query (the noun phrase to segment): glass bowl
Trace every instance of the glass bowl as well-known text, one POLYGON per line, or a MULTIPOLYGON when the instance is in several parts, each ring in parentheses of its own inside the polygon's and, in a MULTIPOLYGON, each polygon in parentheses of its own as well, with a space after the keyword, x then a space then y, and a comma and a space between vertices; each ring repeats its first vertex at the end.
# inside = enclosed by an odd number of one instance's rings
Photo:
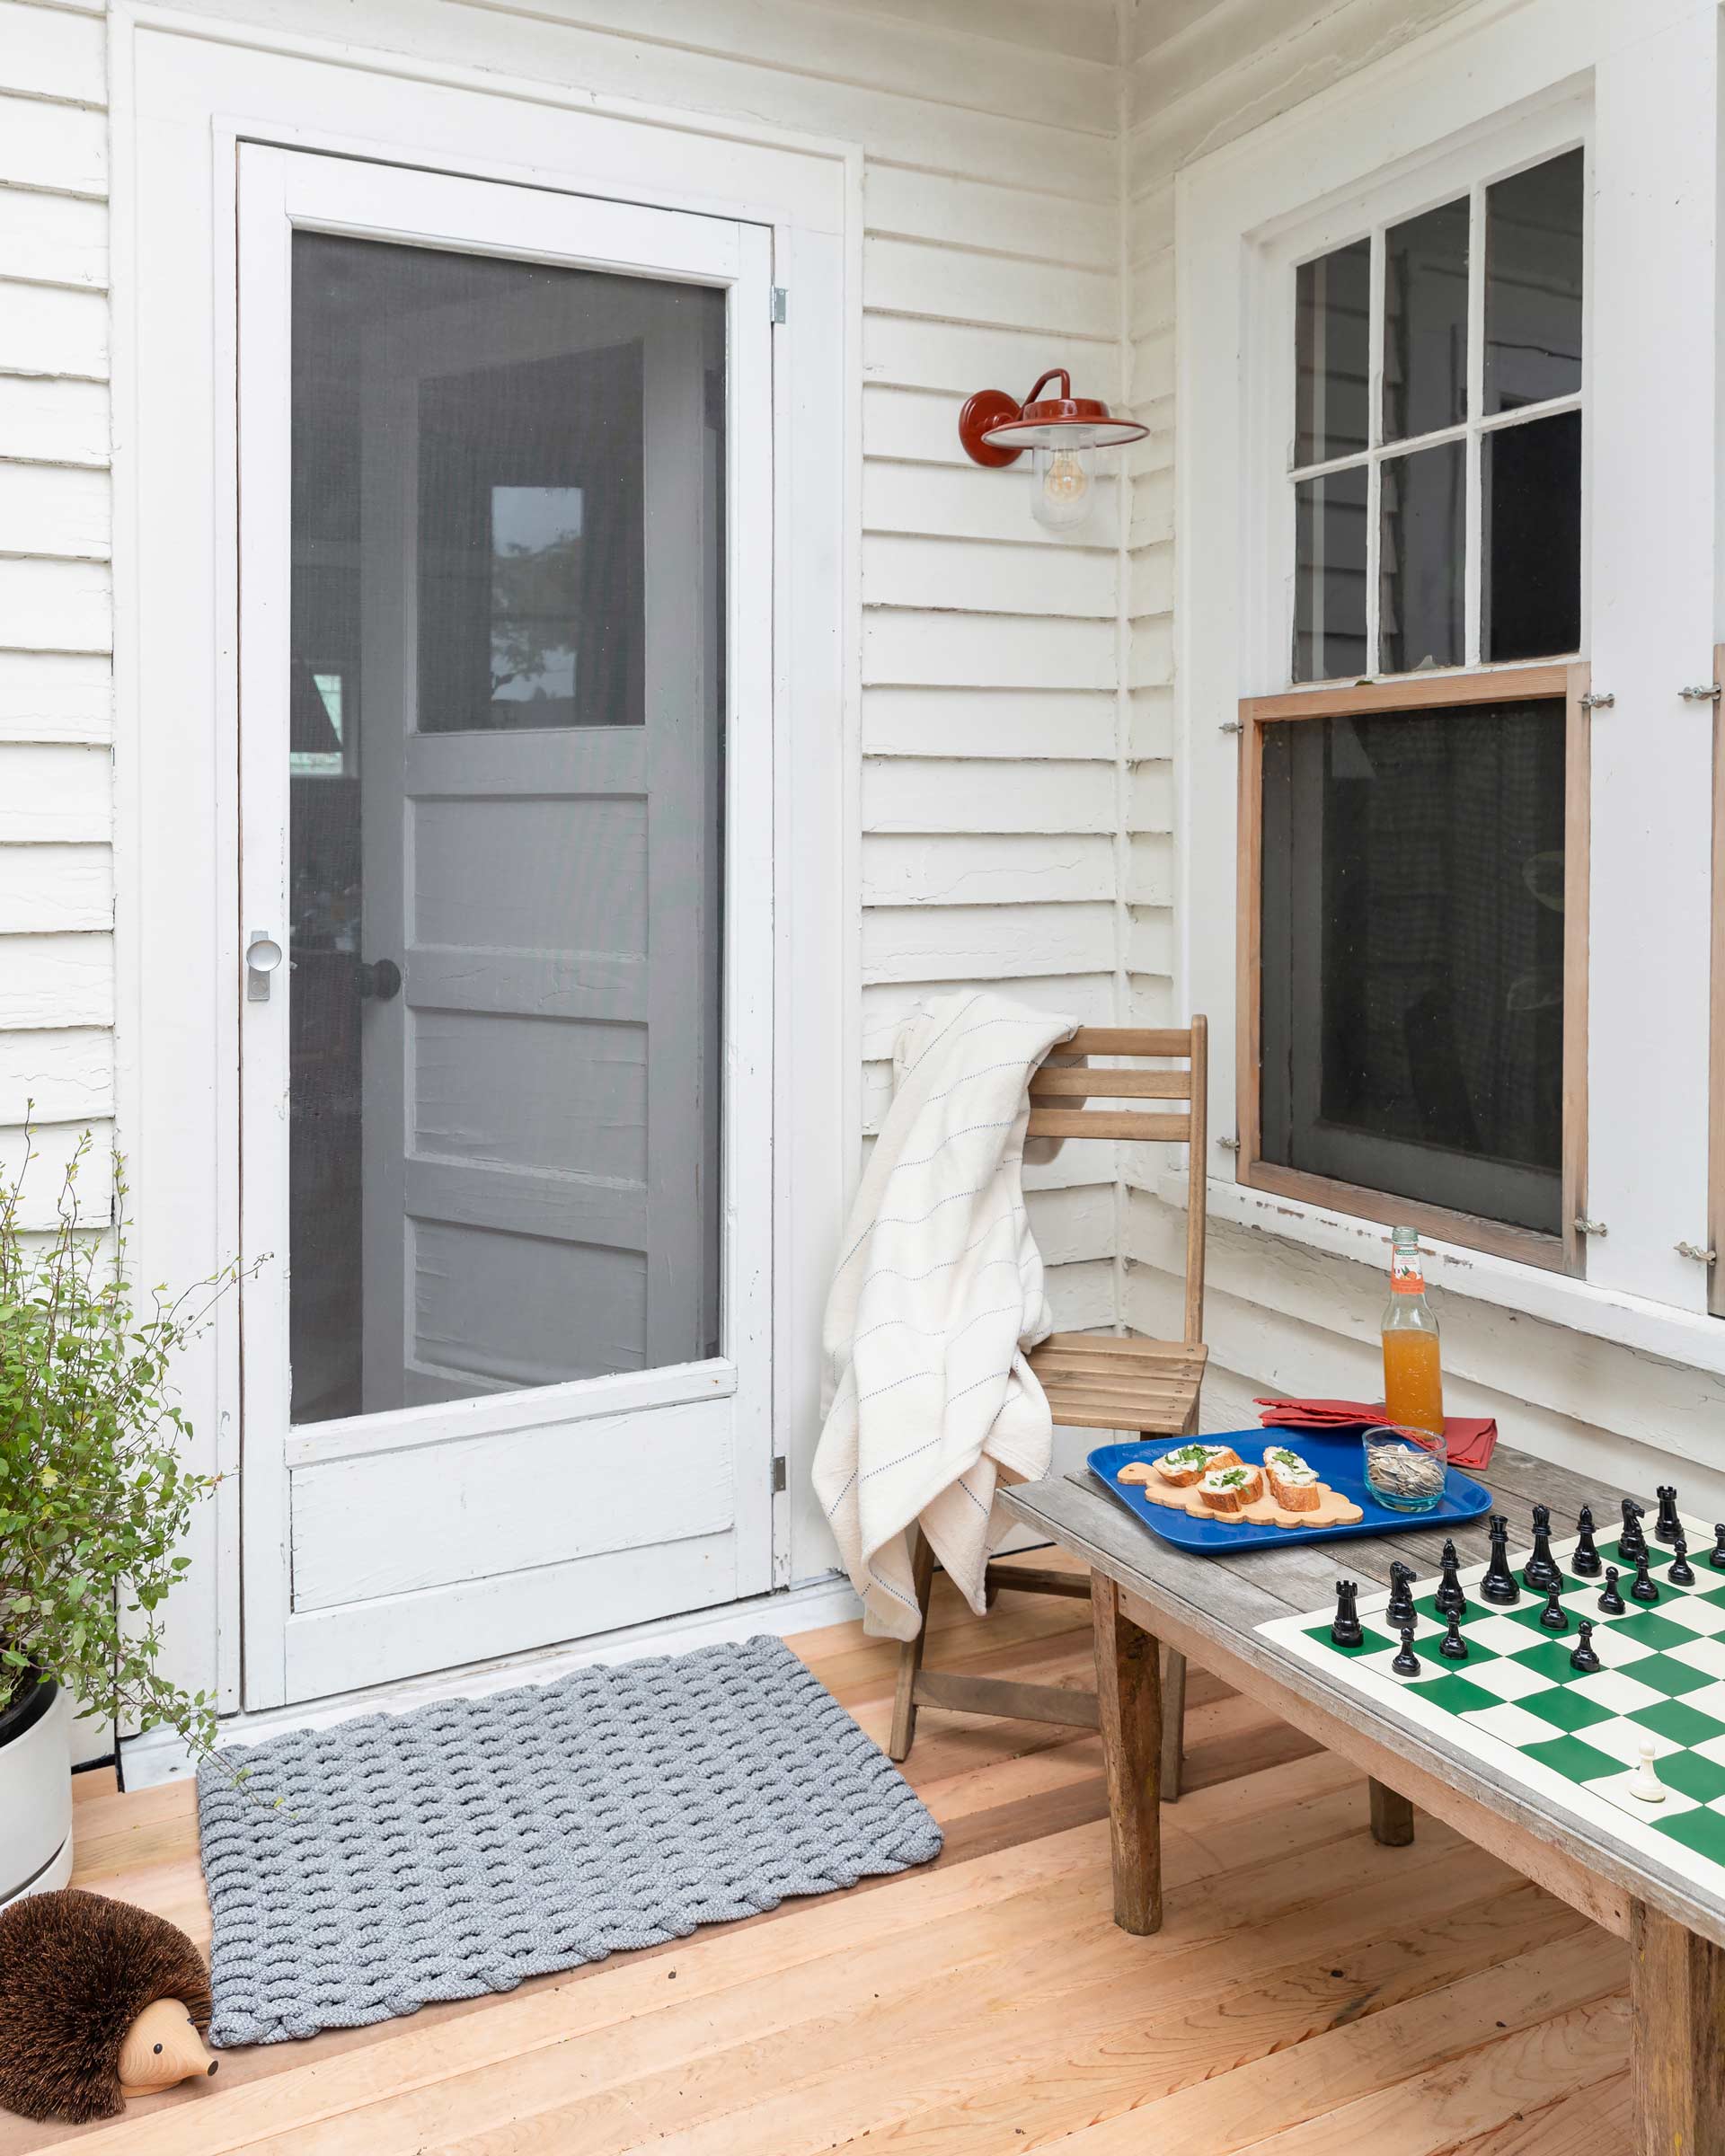
POLYGON ((1375 1500, 1394 1511, 1413 1514, 1433 1511, 1444 1497, 1446 1476, 1446 1443, 1443 1435, 1411 1427, 1388 1424, 1367 1428, 1362 1440, 1366 1484, 1375 1500))

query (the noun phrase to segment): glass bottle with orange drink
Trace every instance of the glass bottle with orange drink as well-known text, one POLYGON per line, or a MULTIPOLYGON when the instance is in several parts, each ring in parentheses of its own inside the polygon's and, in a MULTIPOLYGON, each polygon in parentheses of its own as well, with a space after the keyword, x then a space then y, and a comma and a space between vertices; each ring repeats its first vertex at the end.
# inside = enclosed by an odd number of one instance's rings
POLYGON ((1441 1435, 1445 1428, 1438 1323, 1428 1303, 1417 1233, 1411 1228, 1397 1227, 1393 1230, 1390 1294, 1382 1325, 1386 1422, 1441 1435))

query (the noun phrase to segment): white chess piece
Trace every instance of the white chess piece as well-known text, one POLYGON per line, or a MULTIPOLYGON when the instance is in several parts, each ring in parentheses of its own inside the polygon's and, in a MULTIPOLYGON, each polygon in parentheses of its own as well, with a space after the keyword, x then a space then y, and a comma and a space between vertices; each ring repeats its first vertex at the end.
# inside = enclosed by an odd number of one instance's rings
POLYGON ((1642 1736, 1639 1745, 1639 1761, 1628 1786, 1628 1793, 1643 1803, 1657 1804, 1665 1801, 1666 1792, 1654 1770, 1655 1746, 1650 1736, 1642 1736))

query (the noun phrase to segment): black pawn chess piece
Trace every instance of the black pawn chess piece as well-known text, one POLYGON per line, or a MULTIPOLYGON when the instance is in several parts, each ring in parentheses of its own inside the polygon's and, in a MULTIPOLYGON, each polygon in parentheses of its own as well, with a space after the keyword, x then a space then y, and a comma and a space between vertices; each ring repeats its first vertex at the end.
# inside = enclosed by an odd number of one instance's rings
POLYGON ((1438 1614, 1455 1618, 1465 1614, 1469 1606, 1458 1577, 1458 1559, 1453 1541, 1446 1539, 1443 1544, 1440 1583, 1434 1596, 1434 1604, 1438 1614))
POLYGON ((1715 1545, 1709 1556, 1708 1561, 1711 1568, 1717 1570, 1725 1571, 1725 1522, 1715 1523, 1715 1545))
POLYGON ((1523 1581, 1529 1590, 1546 1595, 1561 1585, 1561 1574, 1552 1555, 1550 1545, 1551 1519, 1549 1507, 1535 1504, 1533 1507, 1534 1541, 1532 1551, 1524 1568, 1523 1581))
POLYGON ((1618 1587, 1620 1575, 1616 1567, 1608 1565, 1605 1570, 1605 1585, 1598 1597, 1597 1607, 1603 1613, 1613 1615, 1623 1613, 1627 1606, 1618 1587))
POLYGON ((1696 1575, 1689 1562, 1686 1541, 1680 1533, 1675 1542, 1672 1560, 1666 1572, 1668 1583, 1685 1586, 1694 1586, 1696 1575))
POLYGON ((1386 1623, 1394 1628, 1411 1627, 1415 1619, 1415 1612, 1410 1588, 1414 1576, 1413 1568, 1398 1560, 1393 1560, 1390 1567, 1391 1593, 1384 1613, 1386 1623))
POLYGON ((1595 1674, 1603 1667, 1599 1656, 1590 1644, 1595 1628, 1591 1621, 1584 1619, 1579 1621, 1578 1643, 1570 1657, 1571 1667, 1583 1674, 1595 1674))
POLYGON ((1568 1561, 1570 1570, 1579 1577, 1599 1577, 1603 1563, 1595 1543, 1595 1521, 1590 1507, 1583 1506, 1578 1516, 1579 1542, 1568 1561))
POLYGON ((1539 1622, 1542 1628, 1554 1633, 1565 1632, 1570 1629, 1568 1617, 1561 1604, 1559 1588, 1554 1586, 1548 1591, 1546 1605, 1540 1614, 1539 1622))
POLYGON ((1646 1551, 1646 1541, 1641 1524, 1644 1510, 1632 1499, 1626 1498, 1622 1501, 1623 1524, 1619 1541, 1620 1556, 1632 1564, 1646 1551))
POLYGON ((1469 1648, 1460 1631, 1460 1614, 1453 1612, 1449 1616, 1447 1629, 1438 1646, 1438 1652, 1444 1658, 1455 1661, 1466 1660, 1469 1656, 1469 1648))
POLYGON ((1331 1630, 1332 1643, 1340 1648, 1357 1648, 1363 1644, 1364 1634, 1357 1609, 1358 1583, 1350 1580, 1337 1580, 1337 1608, 1331 1630))
POLYGON ((1675 1486, 1661 1486, 1657 1489, 1658 1513, 1653 1535, 1658 1542, 1668 1545, 1675 1543, 1682 1535, 1682 1527, 1676 1507, 1676 1493, 1675 1486))
POLYGON ((1482 1599, 1498 1604, 1511 1604, 1520 1600, 1520 1589, 1507 1560, 1508 1520, 1500 1515, 1493 1515, 1489 1523, 1491 1553, 1487 1569, 1478 1585, 1482 1599))
POLYGON ((1402 1625, 1399 1630, 1400 1647, 1391 1665, 1393 1673, 1402 1676, 1417 1676, 1422 1673, 1422 1666, 1413 1650, 1413 1629, 1411 1625, 1402 1625))
POLYGON ((1659 1587, 1650 1577, 1649 1568, 1650 1560, 1648 1551, 1644 1548, 1636 1561, 1636 1576, 1629 1589, 1630 1597, 1641 1603, 1650 1604, 1657 1603, 1660 1599, 1659 1587))

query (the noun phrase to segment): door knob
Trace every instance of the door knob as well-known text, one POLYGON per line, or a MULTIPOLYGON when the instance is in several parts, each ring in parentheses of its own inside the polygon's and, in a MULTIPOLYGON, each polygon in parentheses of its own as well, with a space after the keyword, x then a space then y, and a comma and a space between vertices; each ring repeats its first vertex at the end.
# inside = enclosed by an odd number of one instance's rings
POLYGON ((398 965, 387 958, 370 962, 361 962, 358 969, 358 992, 361 998, 385 1002, 392 999, 400 992, 403 977, 398 965))
POLYGON ((282 964, 284 954, 280 944, 266 932, 252 931, 245 952, 246 979, 246 1000, 257 1002, 269 1001, 271 990, 271 976, 282 964))

